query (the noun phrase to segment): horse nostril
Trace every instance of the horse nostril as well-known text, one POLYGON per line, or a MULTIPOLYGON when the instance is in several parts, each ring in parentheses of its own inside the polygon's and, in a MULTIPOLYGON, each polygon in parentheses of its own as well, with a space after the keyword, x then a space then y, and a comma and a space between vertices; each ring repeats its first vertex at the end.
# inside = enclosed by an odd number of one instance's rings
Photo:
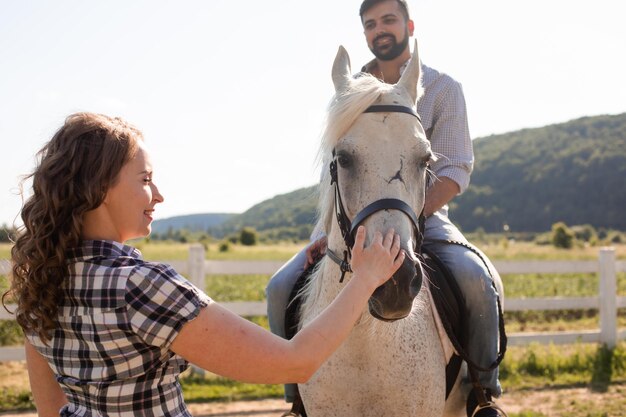
POLYGON ((421 268, 418 264, 416 267, 416 271, 415 275, 412 280, 411 280, 409 289, 412 297, 414 297, 418 295, 422 285, 422 270, 421 268))

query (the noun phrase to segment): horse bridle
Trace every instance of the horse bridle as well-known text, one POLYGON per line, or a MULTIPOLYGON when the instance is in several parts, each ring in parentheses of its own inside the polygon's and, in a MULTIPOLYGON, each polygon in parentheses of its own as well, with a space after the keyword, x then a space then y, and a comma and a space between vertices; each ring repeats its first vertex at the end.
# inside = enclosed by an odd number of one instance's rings
MULTIPOLYGON (((338 256, 333 250, 327 248, 326 253, 334 262, 338 264, 342 272, 340 282, 343 282, 346 272, 352 272, 350 267, 351 249, 354 245, 354 235, 357 229, 368 217, 377 212, 383 210, 399 210, 408 216, 413 226, 416 238, 414 247, 413 249, 415 253, 419 252, 422 244, 425 219, 423 212, 418 217, 413 209, 405 202, 401 200, 393 198, 386 198, 374 201, 361 210, 352 221, 348 218, 342 200, 338 180, 337 157, 334 148, 332 154, 333 158, 329 166, 331 179, 331 187, 334 183, 335 193, 335 211, 337 222, 347 249, 343 250, 343 259, 338 256)), ((412 108, 399 105, 370 105, 363 113, 393 112, 409 114, 421 121, 419 115, 412 108)))

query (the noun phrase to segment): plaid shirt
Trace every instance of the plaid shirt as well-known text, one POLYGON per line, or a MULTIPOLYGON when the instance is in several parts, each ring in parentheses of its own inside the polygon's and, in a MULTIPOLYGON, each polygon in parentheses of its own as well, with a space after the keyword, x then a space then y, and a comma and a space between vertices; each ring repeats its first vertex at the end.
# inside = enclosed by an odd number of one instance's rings
POLYGON ((167 265, 143 261, 137 249, 113 241, 85 241, 82 246, 71 251, 69 263, 70 275, 65 281, 59 311, 58 326, 48 347, 35 335, 27 335, 28 339, 49 363, 69 401, 60 412, 61 416, 191 416, 184 403, 178 375, 188 367, 188 362, 168 349, 184 324, 197 316, 202 308, 212 302, 207 296, 167 265))
MULTIPOLYGON (((474 162, 473 149, 468 126, 466 105, 461 85, 451 77, 427 66, 422 63, 422 82, 424 89, 424 94, 417 103, 416 109, 419 115, 432 149, 439 159, 432 165, 432 169, 438 177, 446 177, 451 179, 459 185, 461 193, 465 191, 469 184, 474 162)), ((376 60, 372 60, 362 68, 362 72, 372 73, 377 65, 376 60)), ((402 67, 400 71, 402 73, 408 64, 409 60, 402 67)))

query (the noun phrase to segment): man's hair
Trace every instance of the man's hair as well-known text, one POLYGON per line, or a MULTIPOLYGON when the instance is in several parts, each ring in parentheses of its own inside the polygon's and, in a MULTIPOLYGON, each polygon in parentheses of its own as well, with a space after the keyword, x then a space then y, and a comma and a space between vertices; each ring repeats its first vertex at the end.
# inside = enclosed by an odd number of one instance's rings
MULTIPOLYGON (((390 1, 388 0, 364 0, 360 7, 360 12, 361 21, 363 18, 363 14, 376 5, 385 1, 390 1)), ((406 0, 395 0, 399 5, 406 22, 410 19, 408 7, 406 0)))

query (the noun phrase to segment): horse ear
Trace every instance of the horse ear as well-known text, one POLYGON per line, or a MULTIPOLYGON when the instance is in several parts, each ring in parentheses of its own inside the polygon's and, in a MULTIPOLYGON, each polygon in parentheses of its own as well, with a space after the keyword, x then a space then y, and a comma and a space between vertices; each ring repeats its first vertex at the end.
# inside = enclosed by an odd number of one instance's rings
POLYGON ((332 68, 332 77, 336 92, 338 93, 347 89, 348 86, 351 79, 351 72, 350 59, 346 49, 340 45, 332 68))
POLYGON ((414 103, 416 103, 418 98, 421 94, 421 90, 420 81, 421 65, 418 52, 417 40, 415 40, 413 53, 410 62, 398 82, 397 85, 406 89, 410 95, 414 103))

